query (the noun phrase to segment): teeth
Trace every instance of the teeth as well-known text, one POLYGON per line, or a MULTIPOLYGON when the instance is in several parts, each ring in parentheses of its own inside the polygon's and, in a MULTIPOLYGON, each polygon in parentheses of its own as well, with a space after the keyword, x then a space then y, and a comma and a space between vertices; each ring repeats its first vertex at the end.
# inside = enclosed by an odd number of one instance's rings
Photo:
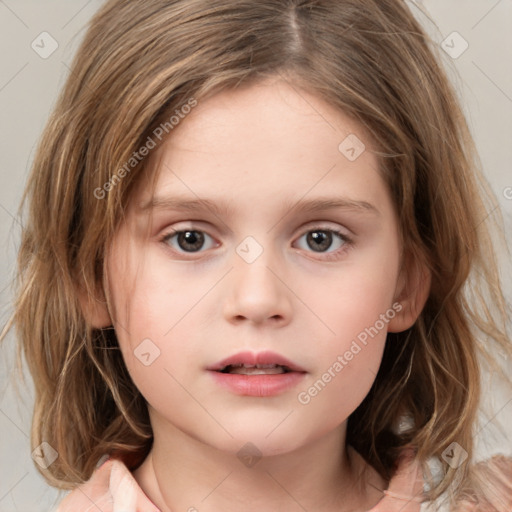
POLYGON ((258 364, 256 365, 245 364, 241 365, 234 365, 238 367, 250 368, 269 369, 278 367, 280 365, 272 364, 258 364))
POLYGON ((237 367, 228 372, 232 374, 253 375, 265 375, 280 374, 285 373, 282 367, 263 368, 251 367, 248 368, 244 367, 237 367))
POLYGON ((223 370, 223 372, 228 373, 234 374, 253 375, 265 375, 280 374, 285 373, 284 367, 274 364, 261 364, 256 365, 244 364, 237 364, 235 365, 230 365, 223 370))

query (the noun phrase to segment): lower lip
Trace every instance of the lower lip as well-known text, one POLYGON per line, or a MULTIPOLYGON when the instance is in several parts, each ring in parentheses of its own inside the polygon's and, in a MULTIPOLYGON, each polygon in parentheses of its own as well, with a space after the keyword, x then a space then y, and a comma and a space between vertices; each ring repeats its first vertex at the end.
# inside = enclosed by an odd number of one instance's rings
POLYGON ((211 371, 213 377, 218 384, 236 394, 246 396, 265 397, 274 396, 290 389, 297 385, 303 379, 305 372, 289 372, 280 374, 256 375, 249 375, 233 374, 211 371))

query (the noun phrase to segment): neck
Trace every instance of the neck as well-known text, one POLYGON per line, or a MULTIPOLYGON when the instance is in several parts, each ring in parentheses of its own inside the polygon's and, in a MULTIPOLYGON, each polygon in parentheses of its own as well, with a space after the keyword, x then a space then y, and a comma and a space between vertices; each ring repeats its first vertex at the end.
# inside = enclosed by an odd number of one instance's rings
POLYGON ((143 463, 133 474, 140 487, 162 512, 174 512, 180 510, 192 512, 227 512, 243 510, 248 512, 281 510, 294 511, 314 510, 320 512, 357 512, 370 510, 382 498, 386 483, 352 448, 345 449, 346 423, 332 431, 306 445, 285 454, 256 456, 246 448, 234 453, 217 449, 191 437, 177 428, 165 422, 165 430, 155 421, 154 430, 154 442, 150 453, 143 463))

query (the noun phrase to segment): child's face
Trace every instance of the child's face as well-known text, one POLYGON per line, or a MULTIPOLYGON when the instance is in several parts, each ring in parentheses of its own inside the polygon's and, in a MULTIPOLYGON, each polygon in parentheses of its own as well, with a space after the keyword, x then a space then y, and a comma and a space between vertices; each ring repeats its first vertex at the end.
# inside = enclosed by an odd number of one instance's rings
POLYGON ((155 435, 175 428, 209 445, 234 452, 249 441, 265 454, 281 453, 300 447, 329 433, 342 438, 346 420, 366 396, 378 371, 386 336, 400 307, 395 301, 399 275, 400 251, 398 225, 390 196, 377 167, 377 161, 360 126, 315 97, 279 82, 223 93, 201 103, 175 128, 166 144, 159 149, 162 159, 153 197, 151 186, 141 186, 113 243, 107 260, 114 326, 129 373, 148 402, 155 435), (241 352, 259 353, 265 351, 275 352, 302 368, 303 373, 265 376, 227 375, 208 369, 228 357, 241 352), (328 198, 346 201, 345 205, 309 212, 290 208, 299 201, 306 203, 328 198), (190 210, 170 206, 170 198, 189 201, 209 200, 219 211, 207 206, 190 210), (339 147, 349 134, 356 134, 368 148, 354 160, 360 150, 350 139, 339 147), (187 236, 172 236, 171 229, 194 231, 187 236), (338 230, 352 242, 347 242, 326 230, 338 230), (153 200, 154 209, 141 208, 153 200), (251 378, 250 390, 243 391, 251 378), (252 396, 259 391, 268 396, 252 396))

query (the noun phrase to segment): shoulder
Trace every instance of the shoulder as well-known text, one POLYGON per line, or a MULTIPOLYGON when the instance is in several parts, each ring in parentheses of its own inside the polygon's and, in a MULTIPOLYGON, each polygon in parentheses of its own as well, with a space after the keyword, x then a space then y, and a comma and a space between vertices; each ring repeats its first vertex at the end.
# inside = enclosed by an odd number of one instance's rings
POLYGON ((469 476, 467 480, 463 485, 454 512, 510 512, 512 509, 512 458, 501 455, 496 455, 491 458, 476 464, 471 468, 469 476))
POLYGON ((512 512, 512 458, 501 455, 497 455, 489 459, 476 463, 469 468, 465 480, 455 492, 450 505, 449 493, 444 493, 436 502, 425 502, 420 512, 512 512))
POLYGON ((389 483, 388 489, 383 491, 384 497, 370 512, 389 512, 397 510, 405 512, 512 512, 512 458, 499 455, 473 465, 470 469, 468 477, 459 490, 454 504, 450 506, 445 503, 433 503, 423 501, 423 481, 421 467, 412 452, 404 451, 399 460, 398 469, 389 483))
POLYGON ((158 508, 145 495, 124 463, 120 460, 110 458, 96 469, 89 480, 79 485, 64 498, 59 505, 57 512, 84 512, 93 508, 98 508, 104 512, 112 512, 116 510, 123 510, 123 512, 158 512, 158 508))

